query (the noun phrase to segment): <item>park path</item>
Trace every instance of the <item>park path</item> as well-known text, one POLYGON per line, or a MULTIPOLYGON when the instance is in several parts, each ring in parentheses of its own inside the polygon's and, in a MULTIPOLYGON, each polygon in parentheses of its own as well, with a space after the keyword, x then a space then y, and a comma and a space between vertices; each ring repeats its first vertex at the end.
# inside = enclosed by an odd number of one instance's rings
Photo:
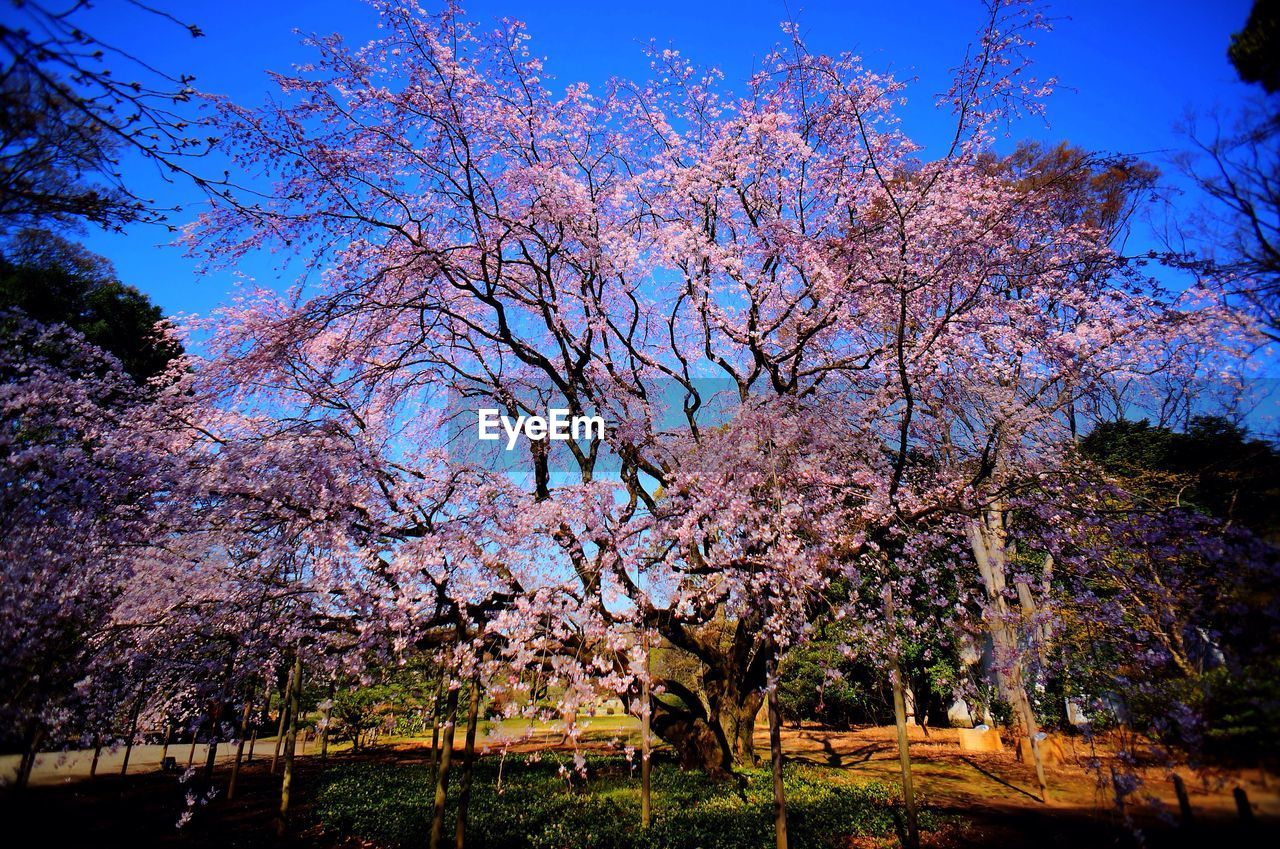
MULTIPOLYGON (((91 769, 93 749, 41 753, 37 757, 30 780, 33 786, 55 785, 87 779, 91 769)), ((164 746, 156 745, 135 745, 129 758, 128 774, 160 770, 164 746)), ((103 748, 99 759, 97 775, 119 775, 125 757, 125 748, 121 746, 116 749, 103 748)), ((0 756, 0 785, 10 785, 16 778, 20 756, 15 754, 0 756)), ((190 741, 170 745, 168 755, 175 758, 180 769, 185 769, 191 750, 190 741)), ((275 744, 274 738, 258 739, 255 748, 255 761, 271 757, 275 744)), ((228 763, 235 757, 236 743, 219 744, 216 761, 220 764, 228 763)), ((206 763, 209 744, 197 744, 192 762, 197 768, 206 763)), ((305 744, 300 740, 295 752, 302 755, 319 750, 315 741, 305 744)))
MULTIPOLYGON (((91 768, 93 749, 44 752, 38 755, 30 780, 32 786, 55 785, 88 779, 91 768)), ((479 740, 481 745, 494 745, 514 739, 528 740, 537 745, 553 745, 564 740, 563 724, 540 724, 535 733, 528 720, 509 720, 488 725, 479 740)), ((584 717, 578 721, 589 728, 591 737, 605 737, 638 733, 639 723, 630 717, 584 717)), ((129 774, 160 770, 164 746, 157 744, 135 746, 129 757, 129 774)), ((118 775, 123 764, 125 749, 121 746, 115 749, 103 748, 97 770, 98 775, 118 775)), ((0 786, 11 785, 16 778, 21 755, 0 755, 0 786)), ((171 743, 168 754, 176 759, 180 768, 185 768, 191 752, 191 741, 171 743)), ((255 747, 255 759, 270 758, 275 746, 275 737, 257 739, 255 747)), ((220 765, 228 763, 235 757, 236 743, 220 743, 216 760, 220 765)), ((317 740, 300 740, 295 751, 302 756, 319 752, 317 740)), ((197 767, 207 762, 208 744, 197 744, 192 762, 197 767)), ((336 753, 350 749, 350 743, 335 743, 330 744, 330 751, 336 753)), ((390 738, 393 743, 407 739, 417 747, 424 742, 419 738, 390 738)))

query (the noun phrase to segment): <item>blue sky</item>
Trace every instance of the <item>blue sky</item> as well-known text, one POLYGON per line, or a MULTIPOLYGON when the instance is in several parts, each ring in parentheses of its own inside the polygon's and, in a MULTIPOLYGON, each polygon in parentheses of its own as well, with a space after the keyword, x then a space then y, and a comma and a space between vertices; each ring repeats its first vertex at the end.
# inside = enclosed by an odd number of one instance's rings
MULTIPOLYGON (((556 87, 583 80, 594 86, 613 76, 642 76, 647 68, 640 46, 651 38, 725 71, 730 84, 739 81, 780 36, 778 22, 794 14, 814 51, 855 50, 869 67, 916 79, 903 114, 906 130, 920 141, 941 140, 948 117, 933 112, 933 95, 947 87, 948 70, 958 62, 983 16, 977 0, 921 0, 911 3, 823 0, 654 0, 644 4, 618 2, 485 0, 465 4, 469 16, 484 23, 507 15, 527 22, 534 52, 545 56, 556 87)), ((1056 24, 1035 49, 1038 77, 1057 76, 1062 87, 1049 102, 1048 124, 1030 120, 1015 128, 1015 136, 1068 141, 1086 148, 1140 154, 1159 163, 1182 143, 1173 127, 1187 112, 1234 106, 1254 92, 1238 81, 1225 55, 1230 34, 1242 27, 1250 6, 1247 0, 1104 0, 1063 0, 1047 7, 1056 24)), ((249 104, 261 102, 272 90, 265 70, 283 70, 310 57, 294 32, 340 32, 354 45, 375 36, 376 14, 360 0, 316 0, 306 3, 193 0, 181 4, 159 1, 155 4, 199 25, 208 35, 198 40, 121 0, 100 0, 83 21, 86 30, 169 71, 195 74, 197 87, 249 104)), ((162 228, 138 225, 124 234, 90 233, 82 240, 115 263, 122 279, 148 293, 168 314, 206 312, 227 298, 234 285, 231 273, 196 276, 194 262, 166 242, 170 237, 162 228)), ((166 203, 189 204, 173 221, 179 225, 193 216, 201 195, 186 184, 167 185, 145 163, 131 163, 126 173, 139 193, 166 203)), ((250 257, 239 269, 267 286, 288 285, 288 270, 277 270, 278 257, 250 257)), ((6 2, 0 15, 13 14, 6 2)))

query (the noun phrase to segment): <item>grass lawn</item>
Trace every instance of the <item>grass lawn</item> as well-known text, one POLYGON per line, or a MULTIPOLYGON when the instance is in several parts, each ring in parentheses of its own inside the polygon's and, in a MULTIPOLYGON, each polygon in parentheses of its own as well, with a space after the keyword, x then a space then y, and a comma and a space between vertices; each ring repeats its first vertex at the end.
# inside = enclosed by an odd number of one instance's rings
MULTIPOLYGON (((471 807, 468 846, 477 849, 524 849, 667 847, 674 849, 763 849, 774 845, 771 777, 766 769, 747 770, 738 781, 714 782, 699 773, 682 771, 666 759, 656 760, 653 775, 654 826, 646 833, 640 829, 639 771, 618 755, 592 755, 587 758, 586 778, 574 773, 572 759, 561 752, 531 758, 524 755, 482 758, 478 763, 471 807)), ((323 777, 316 797, 315 816, 326 829, 390 846, 420 846, 429 828, 431 790, 427 770, 422 764, 402 765, 367 762, 336 766, 323 777)), ((883 783, 856 779, 838 769, 789 763, 785 775, 793 849, 847 846, 853 836, 893 836, 898 804, 893 790, 883 783)), ((447 823, 451 830, 454 812, 451 799, 447 823)), ((926 815, 924 825, 933 826, 939 818, 926 815)))

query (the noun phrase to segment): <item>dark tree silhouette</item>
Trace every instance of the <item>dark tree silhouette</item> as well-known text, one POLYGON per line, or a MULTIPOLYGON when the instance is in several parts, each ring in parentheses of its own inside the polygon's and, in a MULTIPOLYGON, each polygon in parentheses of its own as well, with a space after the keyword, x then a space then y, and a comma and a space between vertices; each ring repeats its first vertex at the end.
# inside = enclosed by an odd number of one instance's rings
POLYGON ((1260 320, 1261 328, 1273 341, 1280 340, 1280 116, 1275 97, 1280 81, 1280 0, 1256 0, 1243 30, 1233 35, 1227 55, 1243 81, 1259 83, 1270 96, 1253 101, 1228 121, 1215 114, 1207 127, 1193 119, 1183 129, 1193 149, 1175 158, 1176 164, 1204 196, 1205 202, 1173 246, 1172 262, 1216 283, 1228 298, 1251 311, 1260 320))
MULTIPOLYGON (((22 231, 0 255, 0 310, 19 310, 28 317, 44 324, 65 324, 83 335, 90 343, 118 358, 124 370, 140 384, 163 372, 172 359, 183 353, 180 346, 157 330, 156 325, 163 317, 160 309, 140 291, 119 281, 109 261, 47 231, 22 231)), ((0 345, 18 344, 11 336, 10 323, 0 315, 0 345)))
POLYGON ((1192 419, 1184 432, 1154 425, 1147 420, 1133 421, 1124 420, 1101 423, 1081 441, 1082 452, 1112 474, 1120 475, 1129 491, 1153 508, 1184 507, 1194 509, 1228 522, 1237 523, 1270 541, 1280 537, 1280 452, 1268 442, 1250 437, 1245 429, 1220 416, 1205 416, 1192 419))
POLYGON ((1280 88, 1280 0, 1255 0, 1249 16, 1243 29, 1232 36, 1228 56, 1243 81, 1261 84, 1268 93, 1276 93, 1280 88))
MULTIPOLYGON (((169 74, 85 31, 80 24, 86 0, 72 0, 59 8, 34 0, 12 4, 0 29, 0 235, 28 226, 75 226, 86 223, 117 229, 133 221, 162 221, 166 210, 135 193, 122 175, 120 163, 127 154, 139 155, 154 164, 165 179, 186 176, 208 191, 212 185, 189 169, 191 159, 206 154, 216 139, 201 136, 184 106, 194 96, 193 76, 169 74)), ((200 29, 134 0, 127 3, 138 15, 168 20, 179 37, 201 37, 200 29)))

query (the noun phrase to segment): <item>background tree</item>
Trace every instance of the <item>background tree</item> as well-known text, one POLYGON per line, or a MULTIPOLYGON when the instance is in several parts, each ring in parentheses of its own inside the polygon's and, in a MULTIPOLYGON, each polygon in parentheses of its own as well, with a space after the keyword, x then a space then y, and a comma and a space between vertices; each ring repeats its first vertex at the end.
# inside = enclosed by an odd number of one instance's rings
MULTIPOLYGON (((80 333, 87 342, 117 358, 125 372, 141 385, 162 374, 183 351, 179 343, 161 329, 162 311, 141 292, 118 281, 110 262, 63 238, 47 231, 23 230, 0 249, 0 308, 18 309, 29 319, 45 324, 62 324, 80 333)), ((0 323, 0 343, 12 345, 18 341, 11 325, 0 323)))
POLYGON ((1126 491, 1152 509, 1185 508, 1201 511, 1226 523, 1242 525, 1260 537, 1275 542, 1280 531, 1280 515, 1276 513, 1280 500, 1280 454, 1273 443, 1251 437, 1244 428, 1220 417, 1198 417, 1183 432, 1153 425, 1148 420, 1102 422, 1080 441, 1082 454, 1101 465, 1104 471, 1123 480, 1126 491))
POLYGON ((114 606, 141 566, 138 556, 155 538, 153 505, 173 481, 166 476, 169 434, 146 423, 150 409, 139 388, 115 361, 64 325, 41 325, 13 313, 3 314, 8 344, 0 347, 0 554, 4 578, 0 600, 0 627, 6 647, 0 658, 0 680, 6 693, 0 723, 6 748, 20 742, 25 757, 18 781, 24 781, 40 742, 55 735, 80 736, 75 722, 85 704, 111 704, 113 695, 137 682, 107 677, 107 690, 95 693, 81 689, 110 632, 114 606))
POLYGON ((1280 110, 1276 106, 1280 45, 1280 5, 1273 0, 1256 0, 1244 30, 1233 36, 1228 55, 1243 80, 1261 84, 1268 95, 1251 102, 1233 116, 1212 115, 1207 121, 1190 118, 1182 129, 1193 149, 1175 157, 1175 164, 1203 196, 1203 205, 1176 234, 1172 262, 1214 281, 1225 295, 1249 307, 1256 315, 1272 341, 1280 337, 1280 110))
POLYGON ((1280 90, 1280 34, 1280 4, 1273 0, 1255 0, 1243 29, 1232 36, 1228 52, 1228 57, 1242 80, 1260 84, 1270 95, 1280 90))

